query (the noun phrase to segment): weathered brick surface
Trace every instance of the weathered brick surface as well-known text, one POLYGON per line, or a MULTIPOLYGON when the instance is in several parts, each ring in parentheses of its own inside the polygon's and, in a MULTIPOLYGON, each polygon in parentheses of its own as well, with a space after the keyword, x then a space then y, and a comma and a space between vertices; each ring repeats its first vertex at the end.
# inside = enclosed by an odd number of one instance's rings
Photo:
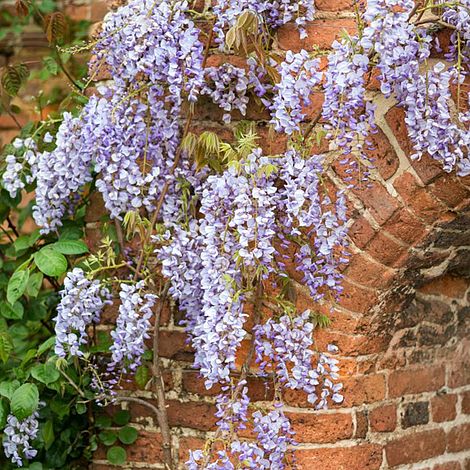
POLYGON ((386 456, 388 464, 392 467, 405 464, 409 464, 434 457, 443 454, 446 448, 446 440, 444 430, 437 430, 427 431, 419 433, 413 433, 389 442, 386 446, 386 456))

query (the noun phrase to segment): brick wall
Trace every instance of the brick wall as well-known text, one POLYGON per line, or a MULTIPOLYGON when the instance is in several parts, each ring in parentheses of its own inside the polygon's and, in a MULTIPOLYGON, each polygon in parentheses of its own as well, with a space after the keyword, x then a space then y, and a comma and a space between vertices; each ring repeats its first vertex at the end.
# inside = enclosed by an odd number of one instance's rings
MULTIPOLYGON (((305 470, 376 470, 381 469, 470 470, 470 340, 464 336, 470 330, 470 179, 443 173, 435 162, 426 159, 416 162, 410 159, 411 147, 406 132, 402 111, 380 95, 372 84, 369 91, 376 98, 379 132, 374 136, 376 165, 370 186, 349 190, 351 225, 351 263, 345 272, 344 293, 334 308, 331 328, 317 332, 317 344, 320 349, 332 341, 340 347, 345 399, 343 404, 323 413, 308 408, 305 395, 291 391, 286 393, 285 399, 300 446, 297 452, 298 467, 305 470)), ((168 305, 161 335, 160 352, 164 360, 169 419, 180 463, 186 461, 188 448, 201 447, 208 432, 214 429, 214 390, 207 391, 191 366, 193 354, 178 323, 178 312, 168 305)), ((287 25, 279 31, 276 46, 279 50, 320 47, 327 49, 341 28, 355 29, 350 0, 317 0, 318 17, 309 27, 309 38, 302 41, 293 27, 287 25)), ((127 405, 140 432, 139 440, 127 449, 130 461, 128 468, 162 468, 159 429, 149 410, 136 405, 127 405)), ((104 12, 104 2, 83 2, 70 8, 71 14, 97 20, 104 12)), ((213 120, 222 114, 204 104, 199 106, 197 129, 219 127, 213 120)), ((99 239, 99 200, 88 214, 88 234, 91 245, 99 239)), ((297 301, 299 308, 328 310, 329 305, 313 305, 304 288, 297 284, 297 301)), ((253 401, 269 400, 271 392, 262 382, 250 378, 253 401)), ((341 187, 341 167, 332 167, 328 173, 330 183, 341 187)), ((100 449, 95 456, 94 470, 109 470, 103 453, 100 449)), ((259 133, 266 135, 267 129, 262 116, 252 107, 250 118, 259 120, 259 133)), ((262 140, 269 151, 282 149, 282 139, 272 141, 262 140)), ((134 395, 151 399, 150 392, 133 390, 134 395)), ((213 56, 208 65, 219 62, 222 58, 213 56)))

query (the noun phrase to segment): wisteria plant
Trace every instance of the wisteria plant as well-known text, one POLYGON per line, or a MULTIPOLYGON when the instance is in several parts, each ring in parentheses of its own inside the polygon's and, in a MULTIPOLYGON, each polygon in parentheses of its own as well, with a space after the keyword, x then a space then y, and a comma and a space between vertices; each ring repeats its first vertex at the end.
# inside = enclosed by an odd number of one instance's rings
MULTIPOLYGON (((5 370, 0 387, 4 452, 14 465, 37 469, 42 461, 49 468, 73 468, 73 462, 65 456, 59 465, 51 456, 50 443, 59 427, 72 420, 58 417, 52 397, 73 406, 87 456, 91 456, 98 440, 109 446, 108 459, 117 464, 125 462, 125 449, 115 443, 131 444, 138 435, 128 425, 117 435, 97 409, 123 402, 138 402, 155 414, 161 433, 164 463, 167 469, 176 469, 159 352, 159 333, 163 308, 169 301, 180 313, 194 356, 194 364, 208 389, 217 387, 217 427, 202 449, 193 449, 186 465, 188 469, 282 469, 295 467, 295 437, 282 403, 285 390, 303 391, 312 407, 318 410, 343 401, 336 345, 317 351, 313 338, 314 328, 327 326, 329 319, 315 307, 341 294, 341 272, 348 261, 346 192, 353 184, 366 184, 375 163, 369 158, 375 126, 373 95, 367 91, 371 80, 379 80, 380 92, 403 108, 416 160, 426 153, 460 175, 470 175, 469 95, 464 88, 470 57, 470 0, 442 2, 403 0, 372 0, 354 3, 358 32, 353 36, 343 33, 330 50, 273 52, 276 28, 293 21, 304 38, 315 13, 313 0, 220 0, 197 7, 186 0, 132 0, 106 16, 98 36, 89 44, 69 51, 92 50, 88 76, 75 82, 75 100, 64 111, 29 126, 5 150, 3 159, 1 213, 6 244, 0 247, 4 267, 0 330, 0 354, 5 370), (83 239, 83 224, 91 201, 101 197, 107 214, 102 219, 101 246, 90 253, 83 239), (261 125, 269 139, 287 139, 286 149, 279 154, 268 154, 260 143, 258 124, 246 118, 250 105, 271 116, 261 125), (20 235, 12 219, 20 203, 28 194, 34 198, 23 218, 31 216, 38 228, 31 235, 20 235), (249 378, 258 376, 275 390, 271 404, 250 402, 249 378), (220 107, 219 132, 198 129, 195 123, 200 107, 220 107), (432 50, 441 50, 435 34, 442 28, 452 31, 445 59, 428 63, 432 50), (313 309, 297 311, 294 286, 300 278, 309 291, 313 309), (325 174, 334 161, 345 168, 342 188, 333 191, 325 174), (152 402, 129 394, 123 387, 130 379, 152 394, 152 402), (314 93, 324 94, 322 109, 313 117, 306 112, 314 93), (115 326, 110 330, 102 325, 102 316, 110 310, 116 312, 115 326), (46 340, 31 347, 32 324, 46 340), (311 151, 326 139, 329 150, 321 155, 311 151), (213 52, 224 58, 220 64, 207 66, 213 52), (238 361, 243 344, 249 344, 242 366, 238 361), (27 349, 18 368, 18 350, 27 349), (256 439, 245 439, 247 427, 256 439), (105 71, 110 80, 98 82, 105 71)), ((125 411, 115 423, 127 425, 125 411)))

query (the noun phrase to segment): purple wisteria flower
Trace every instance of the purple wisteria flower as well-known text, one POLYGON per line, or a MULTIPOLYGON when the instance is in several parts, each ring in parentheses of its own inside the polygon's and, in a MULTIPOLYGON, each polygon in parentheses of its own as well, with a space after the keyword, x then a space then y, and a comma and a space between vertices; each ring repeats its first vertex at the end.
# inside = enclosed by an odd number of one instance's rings
POLYGON ((295 54, 290 51, 287 52, 285 60, 279 66, 280 81, 274 87, 274 97, 270 109, 272 117, 271 122, 277 131, 282 131, 289 135, 299 129, 299 125, 305 116, 303 108, 310 104, 310 96, 315 87, 321 82, 322 74, 318 71, 319 65, 319 59, 310 59, 308 52, 302 49, 300 52, 295 54))
MULTIPOLYGON (((292 318, 288 315, 283 316, 277 321, 270 319, 263 325, 258 325, 255 330, 255 340, 256 358, 262 372, 269 368, 274 368, 276 372, 276 377, 284 388, 305 391, 309 402, 322 408, 326 407, 326 399, 331 395, 333 401, 337 403, 343 401, 339 391, 343 386, 339 383, 335 383, 338 378, 337 360, 325 354, 321 354, 316 368, 313 367, 314 352, 312 351, 314 326, 310 319, 310 311, 306 310, 302 315, 292 318), (317 386, 322 382, 322 390, 320 400, 317 394, 317 386)), ((336 348, 330 345, 329 352, 335 352, 336 348)))
POLYGON ((145 340, 150 338, 149 332, 151 325, 150 319, 154 316, 152 309, 157 298, 155 295, 141 292, 145 287, 144 280, 134 285, 121 284, 119 313, 116 322, 116 329, 111 332, 113 343, 110 348, 111 356, 111 360, 107 370, 110 372, 134 373, 141 362, 143 354, 145 350, 145 340))
POLYGON ((91 65, 91 69, 105 63, 108 67, 117 87, 126 88, 128 84, 142 84, 144 77, 163 94, 169 89, 166 100, 178 109, 173 110, 178 112, 181 104, 183 91, 187 92, 192 100, 196 98, 204 79, 202 65, 203 46, 199 38, 200 33, 186 13, 188 6, 188 1, 152 0, 132 0, 125 5, 106 16, 98 42, 93 52, 95 56, 91 65))
POLYGON ((55 230, 62 225, 62 219, 72 211, 84 185, 92 181, 92 166, 96 143, 96 136, 101 132, 101 114, 104 108, 104 102, 97 97, 92 97, 78 117, 74 117, 69 113, 64 113, 63 120, 55 137, 55 148, 52 152, 44 151, 37 156, 37 165, 34 172, 36 177, 36 201, 32 211, 35 222, 41 227, 41 232, 46 234, 55 230))
POLYGON ((111 296, 109 290, 101 285, 98 280, 92 281, 86 278, 85 274, 82 269, 76 268, 69 272, 64 280, 64 287, 60 294, 61 299, 57 307, 57 315, 54 319, 56 337, 55 352, 59 357, 64 357, 68 354, 72 356, 84 356, 80 347, 88 342, 87 327, 93 323, 99 322, 101 313, 105 306, 111 304, 111 296))
POLYGON ((23 467, 25 460, 31 460, 37 455, 38 451, 32 446, 32 442, 37 438, 39 429, 38 419, 39 415, 36 411, 32 415, 23 420, 18 420, 14 415, 9 414, 7 418, 7 424, 3 431, 4 434, 3 445, 5 456, 10 459, 12 463, 19 467, 23 467))
POLYGON ((294 20, 300 31, 301 38, 305 38, 307 35, 305 27, 308 21, 313 21, 315 13, 314 1, 309 0, 218 0, 213 6, 213 11, 216 18, 216 22, 214 27, 217 42, 223 47, 225 37, 225 33, 230 27, 234 26, 239 16, 245 11, 250 11, 258 16, 260 25, 265 24, 272 28, 276 28, 294 20))
POLYGON ((249 82, 244 69, 239 68, 227 63, 216 67, 209 67, 205 69, 206 78, 206 82, 201 91, 201 95, 208 95, 212 100, 216 104, 225 111, 223 118, 225 123, 231 123, 231 111, 238 110, 244 117, 249 99, 247 95, 248 84, 249 82))

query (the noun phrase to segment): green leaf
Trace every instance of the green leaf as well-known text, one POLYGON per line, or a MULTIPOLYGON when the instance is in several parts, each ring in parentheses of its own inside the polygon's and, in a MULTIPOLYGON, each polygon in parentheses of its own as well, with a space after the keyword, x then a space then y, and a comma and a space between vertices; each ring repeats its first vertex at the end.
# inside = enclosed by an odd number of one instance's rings
POLYGON ((95 423, 97 427, 102 428, 106 428, 111 426, 112 425, 112 421, 110 417, 106 415, 98 415, 95 420, 95 423))
POLYGON ((2 301, 0 304, 0 312, 3 317, 8 319, 17 320, 22 319, 24 312, 24 308, 22 304, 18 301, 11 305, 7 301, 2 301))
POLYGON ((0 429, 3 429, 6 423, 8 412, 8 406, 5 400, 4 399, 0 399, 0 429))
POLYGON ((54 364, 49 362, 44 364, 38 364, 31 369, 31 373, 32 377, 42 383, 47 384, 54 382, 59 379, 60 375, 59 371, 57 369, 54 364))
POLYGON ((43 279, 43 274, 39 272, 38 272, 31 274, 29 277, 28 283, 26 287, 26 293, 29 297, 33 297, 34 299, 38 295, 42 285, 43 279))
POLYGON ((8 399, 8 400, 12 400, 11 399, 15 390, 19 388, 20 384, 21 383, 17 380, 13 380, 15 381, 9 381, 1 382, 0 385, 0 395, 8 399))
POLYGON ((127 410, 120 410, 114 414, 113 419, 115 423, 119 426, 125 426, 130 420, 131 416, 129 411, 127 410))
POLYGON ((28 284, 29 276, 29 270, 18 270, 14 272, 9 281, 7 289, 7 298, 8 302, 12 305, 22 296, 25 291, 28 284))
POLYGON ((48 246, 46 246, 36 253, 35 253, 34 257, 36 264, 40 271, 49 276, 57 277, 63 274, 67 269, 67 261, 65 257, 60 253, 56 251, 52 248, 48 246))
POLYGON ((55 344, 56 338, 54 335, 53 337, 49 338, 43 343, 39 346, 37 353, 38 356, 42 355, 43 353, 47 351, 55 344))
POLYGON ((137 439, 138 437, 138 430, 131 426, 125 426, 119 430, 118 436, 120 441, 124 444, 127 445, 133 444, 137 439))
POLYGON ((13 349, 13 344, 11 339, 8 333, 0 333, 0 358, 4 364, 5 363, 7 362, 13 349))
POLYGON ((87 411, 87 406, 83 403, 77 403, 75 407, 76 410, 79 415, 85 414, 87 411))
POLYGON ((36 357, 37 352, 35 348, 31 349, 29 349, 24 356, 21 363, 20 367, 22 368, 31 360, 36 357))
POLYGON ((70 406, 68 402, 63 402, 56 399, 48 403, 51 409, 54 413, 58 415, 59 418, 62 418, 70 414, 70 406))
POLYGON ((98 436, 100 441, 105 445, 108 446, 112 446, 116 441, 118 436, 115 432, 105 430, 107 431, 104 431, 100 432, 98 436))
POLYGON ((59 67, 56 61, 53 57, 47 56, 43 58, 43 60, 44 66, 51 75, 57 75, 59 71, 59 67))
POLYGON ((56 251, 65 255, 77 255, 86 253, 89 251, 87 245, 83 241, 79 240, 70 240, 60 241, 59 241, 51 245, 50 246, 56 251))
POLYGON ((28 240, 29 246, 32 247, 36 242, 38 240, 41 238, 41 234, 39 229, 36 229, 29 235, 28 240))
POLYGON ((112 446, 107 452, 107 458, 110 463, 116 465, 122 465, 126 462, 127 458, 127 454, 124 448, 116 446, 112 446))
POLYGON ((137 368, 135 375, 135 380, 138 386, 142 389, 145 387, 149 379, 149 370, 147 366, 143 365, 142 365, 137 368))
POLYGON ((30 246, 29 239, 29 235, 25 235, 18 238, 17 238, 13 244, 13 246, 16 252, 17 253, 29 248, 30 246))
POLYGON ((34 462, 29 465, 28 470, 43 470, 44 467, 43 467, 42 463, 38 462, 34 462))
POLYGON ((48 420, 45 424, 42 430, 41 434, 44 441, 45 447, 47 451, 51 446, 54 443, 55 439, 52 420, 48 420))
POLYGON ((35 384, 26 383, 21 386, 15 390, 11 399, 11 411, 19 420, 23 420, 30 416, 38 407, 39 403, 39 393, 37 388, 35 384))

